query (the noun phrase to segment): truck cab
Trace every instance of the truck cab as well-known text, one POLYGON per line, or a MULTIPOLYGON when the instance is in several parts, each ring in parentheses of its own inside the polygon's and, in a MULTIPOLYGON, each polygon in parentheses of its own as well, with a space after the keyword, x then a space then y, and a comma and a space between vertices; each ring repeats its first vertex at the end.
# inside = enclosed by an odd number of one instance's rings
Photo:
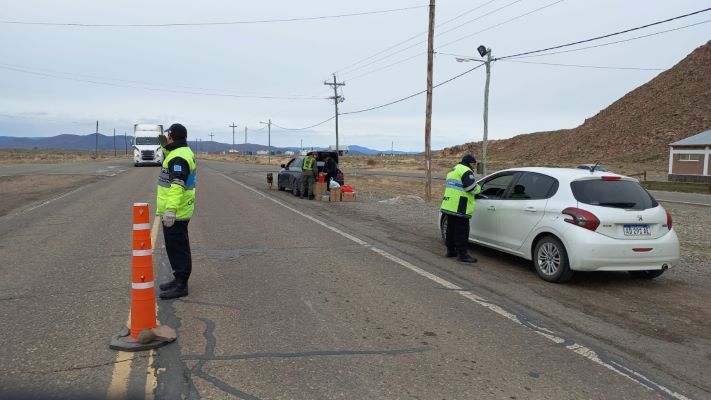
POLYGON ((158 138, 158 136, 163 134, 163 125, 134 124, 134 140, 133 144, 134 156, 134 166, 151 165, 162 165, 163 161, 163 153, 158 138))

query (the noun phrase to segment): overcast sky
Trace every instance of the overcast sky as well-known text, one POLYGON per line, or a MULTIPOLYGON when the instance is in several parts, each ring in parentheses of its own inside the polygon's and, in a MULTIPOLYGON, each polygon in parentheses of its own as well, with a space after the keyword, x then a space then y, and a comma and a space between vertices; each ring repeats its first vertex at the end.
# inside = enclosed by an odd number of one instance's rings
MULTIPOLYGON (((336 71, 346 101, 339 105, 344 113, 387 103, 426 89, 427 0, 293 1, 117 1, 0 0, 0 101, 0 136, 51 136, 64 133, 89 134, 98 118, 102 133, 131 131, 134 123, 185 124, 192 139, 214 133, 217 141, 232 143, 231 122, 238 124, 236 142, 244 142, 244 125, 248 126, 248 142, 267 144, 266 129, 257 131, 268 118, 281 127, 302 128, 334 116, 331 88, 323 84, 336 71), (149 27, 14 24, 7 21, 123 25, 228 22, 318 17, 402 8, 411 9, 366 15, 285 22, 149 27), (412 37, 410 41, 370 57, 412 37), (276 97, 271 99, 237 96, 276 97)), ((711 22, 614 45, 538 57, 521 58, 517 61, 641 69, 584 68, 503 61, 492 63, 489 138, 504 138, 523 133, 575 127, 626 93, 653 78, 711 39, 711 22)), ((434 84, 477 66, 477 62, 459 63, 452 54, 474 56, 480 43, 490 47, 495 58, 604 35, 710 7, 709 0, 476 0, 437 0, 436 12, 434 84)), ((340 116, 340 144, 357 144, 380 149, 424 150, 425 95, 420 95, 391 106, 364 113, 340 116)), ((485 68, 481 68, 434 90, 432 145, 434 149, 481 139, 485 68)), ((286 131, 273 126, 272 146, 327 146, 335 143, 334 120, 306 131, 286 131)), ((704 13, 566 50, 627 39, 711 20, 711 12, 704 13)))

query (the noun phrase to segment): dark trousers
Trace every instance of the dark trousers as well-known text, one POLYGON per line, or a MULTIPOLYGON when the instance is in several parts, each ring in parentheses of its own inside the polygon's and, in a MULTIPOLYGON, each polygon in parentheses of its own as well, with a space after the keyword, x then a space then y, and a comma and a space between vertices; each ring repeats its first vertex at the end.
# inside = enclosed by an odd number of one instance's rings
POLYGON ((455 251, 460 255, 467 254, 468 246, 468 241, 470 225, 470 221, 469 218, 455 216, 447 214, 446 244, 448 251, 455 251))
POLYGON ((177 280, 187 281, 190 276, 192 269, 192 263, 188 232, 188 228, 189 220, 185 221, 176 221, 172 227, 167 227, 163 226, 164 239, 167 253, 174 276, 177 280))

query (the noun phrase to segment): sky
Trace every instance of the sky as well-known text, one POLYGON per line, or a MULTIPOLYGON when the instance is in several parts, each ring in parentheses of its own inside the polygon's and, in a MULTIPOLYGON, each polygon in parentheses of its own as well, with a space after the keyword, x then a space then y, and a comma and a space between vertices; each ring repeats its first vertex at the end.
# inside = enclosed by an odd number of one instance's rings
MULTIPOLYGON (((190 138, 232 143, 234 122, 236 143, 243 143, 246 125, 248 143, 268 144, 267 128, 261 122, 272 120, 271 145, 321 147, 335 144, 335 120, 304 130, 281 129, 309 127, 334 116, 333 89, 323 83, 336 75, 344 101, 339 104, 339 143, 406 151, 424 151, 425 99, 424 93, 386 107, 359 113, 345 114, 386 104, 426 89, 428 0, 361 0, 357 2, 315 0, 199 1, 170 0, 105 2, 101 1, 0 0, 0 136, 46 136, 94 133, 96 120, 103 134, 132 132, 134 123, 185 124, 190 138)), ((576 127, 619 98, 682 60, 686 55, 711 39, 711 11, 605 39, 560 49, 573 50, 675 29, 664 33, 609 45, 555 54, 537 53, 536 57, 499 59, 491 64, 488 138, 507 138, 518 134, 576 127)), ((494 59, 592 38, 709 8, 709 0, 437 0, 436 5, 434 84, 440 83, 481 64, 477 61, 459 62, 455 58, 479 58, 476 49, 480 44, 492 49, 494 59)), ((432 149, 483 139, 485 69, 481 67, 433 90, 432 149)))

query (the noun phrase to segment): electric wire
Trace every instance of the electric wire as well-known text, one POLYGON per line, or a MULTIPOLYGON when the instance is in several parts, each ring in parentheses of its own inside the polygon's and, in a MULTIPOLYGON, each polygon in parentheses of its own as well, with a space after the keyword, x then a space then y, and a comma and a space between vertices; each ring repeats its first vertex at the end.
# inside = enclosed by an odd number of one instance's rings
POLYGON ((351 17, 407 11, 427 7, 428 5, 415 6, 391 9, 332 15, 319 16, 275 19, 250 20, 234 21, 212 22, 180 23, 159 23, 137 24, 102 24, 80 23, 37 22, 10 20, 0 20, 0 24, 27 25, 74 27, 116 27, 120 28, 129 27, 172 27, 195 26, 235 25, 273 23, 294 22, 320 20, 351 17))
MULTIPOLYGON (((406 39, 388 47, 369 56, 356 61, 344 67, 338 69, 333 73, 341 73, 351 68, 375 57, 408 42, 428 33, 428 31, 423 31, 406 39)), ((498 0, 491 0, 485 3, 459 14, 458 15, 435 26, 437 28, 447 24, 465 16, 466 15, 483 7, 498 0)))
MULTIPOLYGON (((611 66, 587 65, 544 62, 522 61, 514 59, 499 60, 495 59, 492 61, 500 61, 514 63, 520 63, 538 65, 558 66, 567 67, 587 68, 596 69, 625 70, 654 71, 663 71, 667 68, 653 68, 633 67, 611 66)), ((465 55, 438 52, 438 54, 457 57, 457 62, 461 59, 467 61, 485 62, 485 60, 478 58, 465 55)))
POLYGON ((333 116, 329 118, 320 122, 306 127, 300 128, 293 128, 283 127, 279 125, 278 125, 272 121, 272 125, 280 129, 292 131, 297 131, 310 129, 324 124, 336 118, 333 116))
MULTIPOLYGON (((346 75, 362 69, 390 58, 396 55, 423 44, 427 43, 427 40, 423 40, 403 48, 355 68, 345 69, 339 72, 346 75)), ((524 0, 515 0, 503 6, 475 18, 443 32, 438 33, 433 36, 437 37, 446 34, 462 27, 472 22, 474 22, 485 17, 493 14, 524 0)), ((561 2, 566 0, 559 0, 556 2, 561 2)), ((401 60, 400 62, 405 62, 401 60)))
MULTIPOLYGON (((515 57, 517 58, 512 58, 518 60, 524 58, 531 58, 559 54, 567 53, 602 47, 631 41, 649 37, 671 32, 708 23, 711 22, 711 20, 706 20, 700 22, 666 30, 652 33, 629 38, 606 43, 573 49, 550 52, 541 54, 537 54, 515 57)), ((510 60, 508 58, 504 61, 510 60)))
POLYGON ((706 12, 711 11, 711 8, 707 8, 701 10, 651 23, 640 26, 619 31, 612 33, 578 41, 536 50, 500 57, 497 59, 502 59, 518 57, 539 53, 562 48, 585 43, 619 35, 665 23, 684 18, 706 12))
POLYGON ((284 100, 323 100, 325 97, 307 97, 285 96, 255 95, 245 95, 225 93, 201 92, 195 91, 167 89, 143 86, 121 84, 96 80, 75 78, 68 76, 62 76, 19 68, 0 65, 0 69, 46 77, 100 85, 124 88, 139 89, 151 91, 191 95, 199 95, 204 96, 255 99, 284 100))

